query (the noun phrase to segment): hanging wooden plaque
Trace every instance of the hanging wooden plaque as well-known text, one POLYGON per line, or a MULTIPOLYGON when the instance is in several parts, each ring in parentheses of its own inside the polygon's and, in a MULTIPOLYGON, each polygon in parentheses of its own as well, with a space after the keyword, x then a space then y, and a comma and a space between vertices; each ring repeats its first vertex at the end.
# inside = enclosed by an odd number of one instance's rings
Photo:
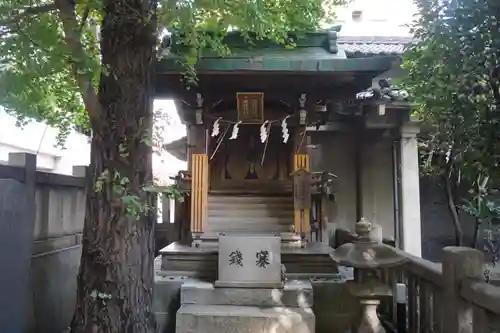
POLYGON ((264 93, 250 93, 238 92, 237 95, 237 103, 238 121, 257 122, 264 122, 264 93))
POLYGON ((311 192, 311 174, 308 170, 300 169, 295 171, 293 175, 294 181, 294 205, 295 209, 301 209, 301 210, 310 208, 311 192))

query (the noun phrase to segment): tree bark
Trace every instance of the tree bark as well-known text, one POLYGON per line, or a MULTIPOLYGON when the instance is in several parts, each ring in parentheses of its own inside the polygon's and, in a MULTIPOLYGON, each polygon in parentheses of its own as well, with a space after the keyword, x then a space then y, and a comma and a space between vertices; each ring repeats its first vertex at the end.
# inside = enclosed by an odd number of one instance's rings
POLYGON ((455 240, 456 246, 461 246, 463 237, 463 232, 458 214, 454 199, 453 187, 451 178, 447 173, 444 177, 445 189, 447 200, 448 208, 450 212, 455 230, 455 240))
POLYGON ((478 217, 477 219, 476 217, 475 222, 473 236, 472 238, 470 247, 472 248, 476 248, 478 243, 479 231, 480 225, 481 227, 481 222, 478 217))
POLYGON ((152 310, 152 294, 154 283, 154 238, 155 212, 151 209, 136 215, 127 212, 124 196, 137 196, 142 205, 153 207, 152 196, 144 192, 140 187, 152 181, 152 149, 147 139, 151 136, 153 107, 156 21, 155 20, 156 0, 109 0, 104 2, 104 15, 101 30, 101 46, 103 69, 99 86, 99 101, 102 111, 101 120, 94 130, 91 146, 91 164, 89 172, 81 264, 78 279, 77 304, 71 327, 71 333, 151 333, 156 331, 156 324, 152 310), (97 182, 101 182, 107 172, 112 179, 105 182, 101 189, 96 189, 97 182), (125 194, 117 190, 116 184, 121 181, 126 186, 125 194))

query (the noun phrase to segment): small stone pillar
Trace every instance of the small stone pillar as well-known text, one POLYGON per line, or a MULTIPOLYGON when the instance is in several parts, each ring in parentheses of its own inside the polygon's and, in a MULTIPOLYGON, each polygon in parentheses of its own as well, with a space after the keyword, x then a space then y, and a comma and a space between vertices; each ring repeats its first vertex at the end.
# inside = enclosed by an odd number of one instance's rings
POLYGON ((467 305, 460 295, 461 286, 462 282, 469 279, 484 280, 484 254, 475 249, 464 247, 445 247, 443 251, 444 253, 444 259, 442 265, 442 270, 444 282, 444 295, 443 304, 447 304, 443 308, 443 319, 443 333, 474 333, 473 312, 473 308, 467 305))
POLYGON ((402 125, 400 129, 401 136, 400 147, 400 186, 399 188, 401 200, 401 209, 402 213, 400 223, 400 235, 402 242, 402 248, 405 252, 421 258, 421 225, 420 202, 420 183, 417 135, 420 131, 418 122, 411 121, 402 125))

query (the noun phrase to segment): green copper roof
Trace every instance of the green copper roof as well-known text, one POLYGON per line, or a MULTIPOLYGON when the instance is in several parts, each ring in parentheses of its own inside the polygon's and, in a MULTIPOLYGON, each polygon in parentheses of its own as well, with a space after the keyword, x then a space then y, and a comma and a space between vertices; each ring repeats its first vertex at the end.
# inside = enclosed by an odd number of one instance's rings
MULTIPOLYGON (((231 54, 225 57, 221 57, 209 52, 205 53, 198 62, 196 67, 199 72, 226 72, 241 71, 264 72, 288 72, 292 73, 303 72, 321 72, 325 73, 332 72, 378 72, 390 69, 395 56, 381 56, 362 58, 348 58, 343 50, 337 45, 339 26, 325 31, 306 33, 301 38, 293 37, 297 47, 289 48, 264 40, 255 42, 253 46, 249 47, 237 32, 228 34, 224 41, 231 50, 231 54)), ((180 63, 182 49, 175 41, 173 37, 170 42, 170 54, 158 62, 157 73, 176 73, 182 71, 180 63)))

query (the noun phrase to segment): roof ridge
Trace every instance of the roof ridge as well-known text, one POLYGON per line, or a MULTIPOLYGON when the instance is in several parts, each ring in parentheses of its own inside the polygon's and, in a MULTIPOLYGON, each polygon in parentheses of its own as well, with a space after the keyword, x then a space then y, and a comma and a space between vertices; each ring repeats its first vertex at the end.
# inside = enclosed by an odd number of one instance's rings
POLYGON ((412 42, 415 39, 411 36, 350 36, 340 35, 337 39, 337 43, 355 43, 378 44, 404 44, 412 42))

